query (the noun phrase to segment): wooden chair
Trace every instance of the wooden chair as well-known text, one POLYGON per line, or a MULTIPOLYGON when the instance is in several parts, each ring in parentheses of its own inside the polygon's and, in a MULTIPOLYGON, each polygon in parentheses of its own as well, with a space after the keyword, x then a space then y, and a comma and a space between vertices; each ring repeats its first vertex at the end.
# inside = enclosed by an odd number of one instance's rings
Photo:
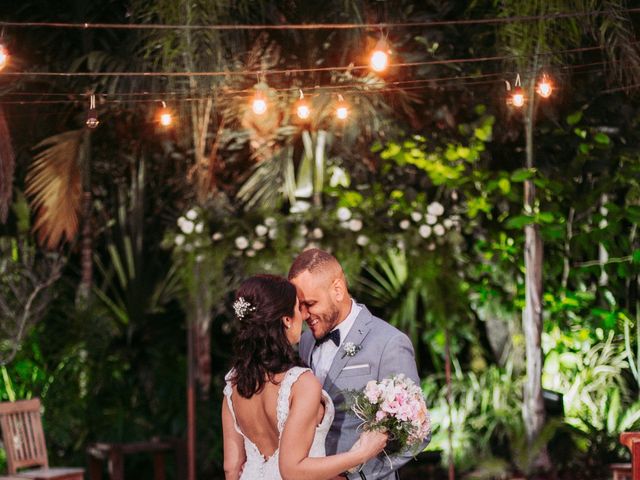
POLYGON ((24 479, 41 480, 82 480, 84 472, 83 468, 49 468, 46 445, 42 425, 40 411, 41 405, 39 399, 0 403, 0 424, 7 458, 8 474, 24 479), (28 470, 20 470, 28 467, 28 470))
POLYGON ((640 480, 640 432, 623 432, 620 436, 620 443, 626 446, 631 452, 632 480, 640 480))

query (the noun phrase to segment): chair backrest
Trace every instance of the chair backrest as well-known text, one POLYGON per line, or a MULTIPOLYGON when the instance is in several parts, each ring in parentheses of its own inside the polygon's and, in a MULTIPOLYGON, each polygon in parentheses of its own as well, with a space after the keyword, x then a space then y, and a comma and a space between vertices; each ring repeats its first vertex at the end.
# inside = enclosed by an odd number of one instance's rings
POLYGON ((41 420, 39 399, 0 403, 0 425, 7 456, 8 474, 16 474, 18 469, 35 466, 48 467, 48 462, 46 446, 41 420))
POLYGON ((620 442, 628 448, 630 449, 632 458, 632 480, 640 480, 640 432, 623 432, 620 436, 620 442))

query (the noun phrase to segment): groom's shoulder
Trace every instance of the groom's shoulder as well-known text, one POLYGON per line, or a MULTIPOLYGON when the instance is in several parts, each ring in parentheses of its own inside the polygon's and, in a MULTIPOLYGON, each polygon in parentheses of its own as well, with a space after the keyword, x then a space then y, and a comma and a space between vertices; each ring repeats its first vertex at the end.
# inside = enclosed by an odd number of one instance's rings
POLYGON ((385 320, 372 314, 367 308, 363 305, 367 314, 370 316, 368 322, 372 332, 373 332, 377 335, 383 336, 389 339, 398 336, 406 336, 406 334, 385 320))

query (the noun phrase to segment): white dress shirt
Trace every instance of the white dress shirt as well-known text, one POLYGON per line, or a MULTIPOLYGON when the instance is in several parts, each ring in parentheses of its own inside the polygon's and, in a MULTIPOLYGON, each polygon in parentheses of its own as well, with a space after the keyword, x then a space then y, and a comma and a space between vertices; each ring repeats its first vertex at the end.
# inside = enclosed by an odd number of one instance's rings
MULTIPOLYGON (((326 377, 333 362, 334 358, 340 347, 336 346, 334 342, 329 340, 313 348, 312 353, 312 370, 322 385, 326 377)), ((343 344, 356 319, 362 309, 352 298, 350 312, 345 319, 331 331, 340 330, 340 344, 343 344)))

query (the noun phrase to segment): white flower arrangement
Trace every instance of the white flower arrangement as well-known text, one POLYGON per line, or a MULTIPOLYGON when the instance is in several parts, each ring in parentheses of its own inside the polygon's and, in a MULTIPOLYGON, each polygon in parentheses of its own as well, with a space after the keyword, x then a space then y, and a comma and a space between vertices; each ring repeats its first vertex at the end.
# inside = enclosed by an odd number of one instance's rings
POLYGON ((346 207, 339 207, 336 213, 338 219, 343 222, 347 221, 351 218, 352 214, 350 210, 346 207))
POLYGON ((430 237, 432 232, 432 228, 428 225, 427 225, 422 224, 419 228, 418 232, 421 237, 426 239, 430 237))
POLYGON ((351 219, 349 222, 349 229, 354 232, 358 232, 359 231, 363 228, 363 224, 362 220, 358 219, 351 219))
POLYGON ((265 225, 260 224, 255 227, 255 232, 258 236, 262 237, 268 234, 269 230, 265 225))
POLYGON ((438 224, 433 227, 433 231, 435 235, 440 236, 444 235, 445 231, 445 229, 442 224, 438 224))
POLYGON ((436 201, 437 202, 432 202, 427 208, 427 212, 432 215, 439 216, 441 216, 444 212, 444 208, 442 204, 436 201))
POLYGON ((359 235, 356 240, 356 244, 362 247, 363 247, 369 244, 370 240, 369 239, 366 235, 359 235))
POLYGON ((235 246, 240 250, 244 250, 249 246, 249 242, 246 237, 242 236, 235 238, 235 246))

